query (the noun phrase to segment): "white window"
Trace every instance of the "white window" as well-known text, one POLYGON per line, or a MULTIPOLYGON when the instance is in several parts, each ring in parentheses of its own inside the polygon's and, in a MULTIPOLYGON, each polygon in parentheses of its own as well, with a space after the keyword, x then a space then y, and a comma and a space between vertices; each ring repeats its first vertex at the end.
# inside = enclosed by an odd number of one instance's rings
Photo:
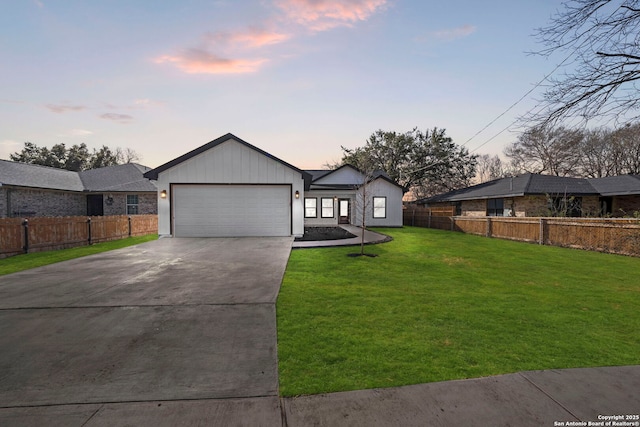
POLYGON ((386 197, 373 197, 373 218, 386 218, 386 197))
POLYGON ((305 198, 305 217, 308 218, 316 218, 317 216, 317 199, 315 198, 305 198))
POLYGON ((139 213, 138 196, 139 195, 127 195, 127 200, 126 211, 127 215, 134 215, 139 213))
POLYGON ((323 218, 330 218, 334 217, 334 199, 332 198, 322 198, 321 201, 322 205, 321 216, 323 218))

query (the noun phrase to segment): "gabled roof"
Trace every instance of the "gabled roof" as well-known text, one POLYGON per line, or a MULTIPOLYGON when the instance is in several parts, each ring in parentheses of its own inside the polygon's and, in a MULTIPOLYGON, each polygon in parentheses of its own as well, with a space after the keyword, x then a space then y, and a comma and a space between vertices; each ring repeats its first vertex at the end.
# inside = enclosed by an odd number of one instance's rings
POLYGON ((96 192, 119 191, 144 191, 153 192, 157 190, 156 185, 147 179, 143 177, 143 174, 152 169, 148 167, 134 163, 125 164, 89 170, 78 172, 86 191, 96 192))
POLYGON ((36 188, 75 191, 83 191, 84 187, 80 178, 77 172, 37 165, 15 162, 4 160, 0 160, 0 184, 36 188))
POLYGON ((194 157, 223 143, 232 140, 260 153, 265 156, 283 165, 300 173, 305 181, 305 187, 308 187, 308 183, 310 183, 312 178, 310 174, 254 146, 230 133, 227 134, 220 137, 189 152, 181 156, 145 173, 143 177, 154 180, 157 180, 160 173, 194 157))
POLYGON ((82 192, 104 192, 108 191, 149 192, 157 191, 155 185, 143 177, 144 172, 151 169, 135 163, 111 166, 78 172, 31 164, 0 160, 0 184, 33 188, 82 192))
POLYGON ((585 196, 590 195, 598 195, 599 193, 586 179, 527 173, 517 176, 498 179, 484 183, 438 195, 417 201, 421 203, 426 203, 498 198, 545 194, 561 194, 585 196))
POLYGON ((628 195, 640 195, 640 175, 632 175, 623 175, 610 177, 594 178, 589 179, 590 184, 603 196, 628 195))
MULTIPOLYGON (((306 170, 312 177, 311 184, 317 189, 323 188, 328 189, 352 189, 357 184, 344 182, 346 183, 319 184, 317 181, 329 176, 345 168, 349 168, 355 171, 364 177, 364 173, 354 166, 349 164, 345 164, 333 170, 306 170)), ((396 182, 383 170, 376 170, 371 175, 370 181, 373 181, 377 179, 382 179, 392 184, 401 188, 404 193, 405 189, 401 185, 396 182)))

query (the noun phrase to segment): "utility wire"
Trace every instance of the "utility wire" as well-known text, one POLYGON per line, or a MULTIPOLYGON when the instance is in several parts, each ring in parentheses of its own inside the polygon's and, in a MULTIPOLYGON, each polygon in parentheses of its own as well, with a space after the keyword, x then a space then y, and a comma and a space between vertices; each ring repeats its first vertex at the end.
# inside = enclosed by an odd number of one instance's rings
MULTIPOLYGON (((530 94, 541 85, 571 57, 571 55, 569 55, 552 70, 551 72, 546 75, 539 81, 528 91, 515 102, 510 106, 503 112, 491 121, 461 145, 464 146, 493 124, 508 112, 521 102, 530 94)), ((510 127, 516 122, 514 120, 508 127, 492 137, 471 151, 475 151, 502 133, 510 127)))

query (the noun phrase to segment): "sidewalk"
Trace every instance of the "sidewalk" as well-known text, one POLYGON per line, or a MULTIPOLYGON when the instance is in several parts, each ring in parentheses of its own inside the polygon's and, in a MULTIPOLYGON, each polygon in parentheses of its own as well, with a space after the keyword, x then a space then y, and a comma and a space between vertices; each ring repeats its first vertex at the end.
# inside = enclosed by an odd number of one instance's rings
MULTIPOLYGON (((294 241, 292 247, 293 248, 312 248, 321 247, 361 245, 362 228, 352 225, 340 225, 340 227, 355 235, 356 237, 348 239, 317 241, 294 241)), ((390 237, 370 230, 365 230, 365 244, 381 243, 392 239, 390 237)))
POLYGON ((283 425, 289 427, 316 426, 360 426, 364 427, 409 426, 590 426, 640 426, 640 366, 633 366, 533 371, 475 379, 432 383, 393 388, 355 391, 281 399, 284 417, 283 425))

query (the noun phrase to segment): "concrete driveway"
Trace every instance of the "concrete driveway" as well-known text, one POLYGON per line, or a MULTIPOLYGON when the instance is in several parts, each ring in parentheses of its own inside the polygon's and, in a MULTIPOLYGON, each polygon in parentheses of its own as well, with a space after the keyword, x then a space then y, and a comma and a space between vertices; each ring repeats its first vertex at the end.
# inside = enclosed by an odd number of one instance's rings
POLYGON ((125 425, 225 424, 229 421, 250 425, 281 425, 278 391, 275 303, 291 248, 292 238, 230 238, 226 239, 163 239, 128 248, 48 266, 0 278, 0 425, 125 425))

